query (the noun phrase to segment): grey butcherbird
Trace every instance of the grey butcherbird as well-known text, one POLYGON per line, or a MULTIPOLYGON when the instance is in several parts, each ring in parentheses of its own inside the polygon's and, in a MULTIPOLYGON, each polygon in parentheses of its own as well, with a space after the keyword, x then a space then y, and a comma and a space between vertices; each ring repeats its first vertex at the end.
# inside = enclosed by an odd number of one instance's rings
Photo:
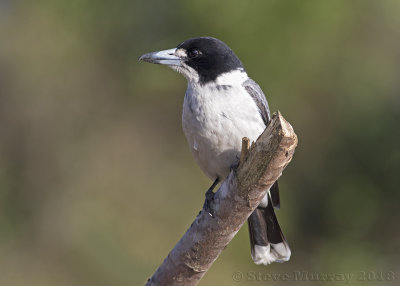
MULTIPOLYGON (((188 84, 183 106, 182 123, 183 129, 193 155, 203 172, 214 182, 206 194, 205 208, 212 216, 212 204, 213 190, 216 185, 227 177, 232 166, 237 166, 240 155, 242 138, 247 137, 254 142, 264 130, 270 121, 270 113, 267 101, 261 89, 257 83, 248 77, 241 62, 230 48, 220 40, 209 37, 202 37, 189 39, 178 45, 177 48, 145 54, 138 59, 151 63, 163 64, 182 74, 187 80, 188 84)), ((279 191, 277 181, 267 193, 260 204, 248 219, 252 258, 256 264, 265 264, 288 261, 291 255, 291 251, 279 225, 273 207, 279 208, 279 191)))

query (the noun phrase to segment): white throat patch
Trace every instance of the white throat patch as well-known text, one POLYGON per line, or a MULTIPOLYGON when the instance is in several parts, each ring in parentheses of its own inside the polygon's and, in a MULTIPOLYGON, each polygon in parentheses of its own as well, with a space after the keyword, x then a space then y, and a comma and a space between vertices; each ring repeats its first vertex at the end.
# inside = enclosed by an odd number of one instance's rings
POLYGON ((191 67, 182 62, 182 66, 170 66, 170 68, 177 72, 182 74, 187 80, 189 82, 193 82, 197 83, 199 80, 199 76, 197 72, 191 67))

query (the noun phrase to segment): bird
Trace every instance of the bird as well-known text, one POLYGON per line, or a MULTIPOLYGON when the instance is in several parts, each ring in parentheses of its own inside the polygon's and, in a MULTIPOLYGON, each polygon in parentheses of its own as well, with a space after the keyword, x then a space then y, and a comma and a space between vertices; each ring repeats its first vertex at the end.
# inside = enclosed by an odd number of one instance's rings
MULTIPOLYGON (((198 37, 188 39, 181 43, 175 48, 143 54, 138 60, 156 64, 165 65, 184 76, 187 81, 187 88, 184 97, 182 115, 182 127, 193 157, 201 169, 213 182, 211 186, 207 191, 203 208, 213 217, 212 203, 213 190, 219 183, 226 179, 232 168, 238 165, 243 137, 248 137, 251 141, 255 141, 268 125, 271 120, 268 102, 260 86, 249 77, 242 63, 230 47, 221 40, 211 37, 198 37)), ((251 250, 251 256, 255 264, 267 265, 273 262, 284 262, 290 260, 291 250, 278 222, 274 208, 280 209, 279 187, 277 180, 266 193, 261 202, 249 217, 248 222, 251 250)))

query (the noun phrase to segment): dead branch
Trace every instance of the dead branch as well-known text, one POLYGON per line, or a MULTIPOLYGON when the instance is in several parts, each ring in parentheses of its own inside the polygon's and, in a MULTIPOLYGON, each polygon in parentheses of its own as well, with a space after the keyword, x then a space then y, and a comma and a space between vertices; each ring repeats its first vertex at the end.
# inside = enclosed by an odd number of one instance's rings
POLYGON ((232 171, 216 193, 214 198, 215 206, 215 218, 211 217, 207 212, 201 211, 190 227, 149 280, 146 285, 196 285, 236 234, 253 211, 258 205, 266 192, 281 175, 283 170, 291 160, 298 142, 292 126, 277 112, 273 116, 269 125, 252 146, 247 138, 243 140, 240 164, 236 171, 232 171))

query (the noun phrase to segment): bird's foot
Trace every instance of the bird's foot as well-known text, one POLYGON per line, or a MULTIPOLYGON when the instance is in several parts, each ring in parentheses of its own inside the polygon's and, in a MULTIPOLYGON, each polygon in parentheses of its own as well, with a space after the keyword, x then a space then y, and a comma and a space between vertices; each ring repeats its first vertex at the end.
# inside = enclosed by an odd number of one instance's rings
POLYGON ((239 162, 236 163, 232 165, 231 164, 230 171, 232 171, 236 172, 236 170, 237 170, 239 166, 239 162))
POLYGON ((214 218, 215 217, 214 212, 215 211, 214 206, 215 208, 214 201, 214 197, 215 195, 211 188, 205 193, 205 201, 203 206, 203 210, 207 212, 210 216, 214 218))

